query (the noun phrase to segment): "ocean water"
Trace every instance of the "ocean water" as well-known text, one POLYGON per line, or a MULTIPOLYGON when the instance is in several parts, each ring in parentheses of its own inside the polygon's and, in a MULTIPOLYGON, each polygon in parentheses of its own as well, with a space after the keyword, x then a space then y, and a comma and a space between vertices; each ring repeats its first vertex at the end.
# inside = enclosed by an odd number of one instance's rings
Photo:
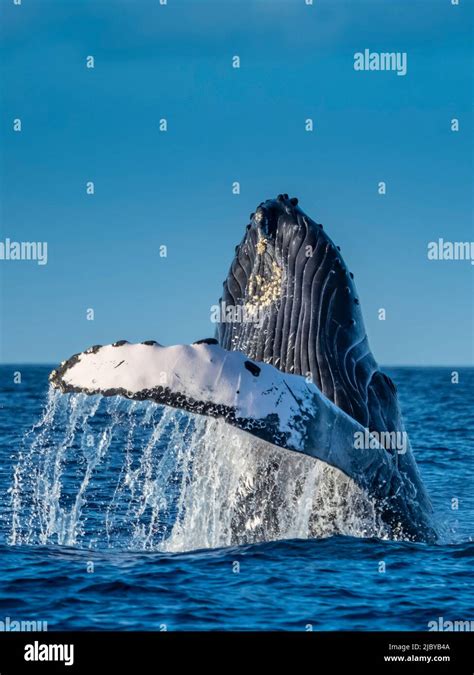
POLYGON ((451 383, 451 368, 386 368, 397 385, 408 431, 426 485, 431 496, 440 537, 436 545, 391 540, 368 498, 339 472, 309 458, 281 450, 256 447, 254 439, 217 421, 184 414, 152 404, 48 392, 48 366, 1 366, 0 465, 0 548, 3 560, 0 585, 0 620, 46 621, 49 629, 211 630, 428 630, 431 620, 474 620, 474 595, 471 582, 474 551, 474 430, 472 425, 474 369, 459 368, 459 384, 451 383), (14 383, 14 373, 21 372, 21 383, 14 383))

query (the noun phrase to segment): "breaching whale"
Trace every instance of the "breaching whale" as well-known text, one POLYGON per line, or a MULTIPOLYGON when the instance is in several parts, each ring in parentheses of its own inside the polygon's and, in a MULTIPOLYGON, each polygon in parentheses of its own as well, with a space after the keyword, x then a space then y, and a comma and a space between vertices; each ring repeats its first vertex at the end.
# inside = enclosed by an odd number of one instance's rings
POLYGON ((394 383, 379 368, 370 350, 354 281, 339 251, 322 227, 307 216, 298 205, 298 200, 283 194, 258 206, 236 251, 223 287, 216 336, 187 345, 162 346, 152 339, 136 345, 123 340, 104 346, 96 345, 62 363, 50 376, 51 385, 65 393, 76 392, 151 401, 195 413, 219 418, 269 444, 307 455, 339 469, 368 493, 394 537, 433 542, 436 538, 430 500, 424 487, 409 442, 400 450, 389 442, 397 434, 406 435, 394 383), (370 438, 370 443, 357 445, 356 438, 370 438))

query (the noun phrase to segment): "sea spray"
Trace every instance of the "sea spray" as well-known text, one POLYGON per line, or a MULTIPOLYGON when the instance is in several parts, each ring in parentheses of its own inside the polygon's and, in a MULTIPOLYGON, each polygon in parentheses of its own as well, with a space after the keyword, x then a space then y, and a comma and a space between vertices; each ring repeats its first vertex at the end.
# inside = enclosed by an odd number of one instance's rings
POLYGON ((129 401, 122 398, 66 394, 50 391, 43 417, 23 439, 12 479, 10 544, 57 544, 77 547, 180 551, 245 544, 280 539, 322 537, 338 534, 383 537, 387 534, 380 523, 373 505, 361 489, 339 471, 315 459, 269 445, 218 420, 188 414, 148 402, 129 401))

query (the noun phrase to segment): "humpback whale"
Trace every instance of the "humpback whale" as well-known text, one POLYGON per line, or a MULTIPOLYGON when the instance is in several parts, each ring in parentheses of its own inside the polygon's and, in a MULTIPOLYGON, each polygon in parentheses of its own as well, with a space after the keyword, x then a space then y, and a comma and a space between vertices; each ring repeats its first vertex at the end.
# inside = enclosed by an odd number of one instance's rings
POLYGON ((402 452, 389 441, 396 435, 406 435, 394 382, 380 369, 370 349, 352 273, 348 269, 339 251, 322 226, 304 214, 296 199, 281 194, 258 205, 237 248, 223 287, 216 336, 187 345, 163 346, 151 339, 136 345, 123 340, 105 346, 95 345, 63 362, 50 375, 51 385, 64 393, 77 392, 151 401, 201 415, 220 418, 255 438, 257 452, 259 442, 307 455, 340 470, 368 493, 394 537, 433 542, 436 538, 430 500, 423 484, 409 442, 403 444, 402 452), (370 438, 370 443, 357 445, 356 438, 370 438))

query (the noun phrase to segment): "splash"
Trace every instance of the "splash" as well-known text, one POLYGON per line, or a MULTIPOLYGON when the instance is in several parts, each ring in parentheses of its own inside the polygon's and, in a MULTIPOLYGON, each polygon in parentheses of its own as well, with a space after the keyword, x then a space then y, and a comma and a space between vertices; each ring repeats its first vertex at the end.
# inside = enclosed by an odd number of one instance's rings
POLYGON ((11 492, 11 544, 51 544, 95 548, 180 551, 245 544, 278 539, 323 537, 338 534, 385 538, 386 534, 372 503, 361 489, 339 471, 317 460, 272 446, 227 425, 222 421, 185 413, 151 403, 81 394, 63 395, 51 389, 42 419, 25 436, 14 471, 11 492))

